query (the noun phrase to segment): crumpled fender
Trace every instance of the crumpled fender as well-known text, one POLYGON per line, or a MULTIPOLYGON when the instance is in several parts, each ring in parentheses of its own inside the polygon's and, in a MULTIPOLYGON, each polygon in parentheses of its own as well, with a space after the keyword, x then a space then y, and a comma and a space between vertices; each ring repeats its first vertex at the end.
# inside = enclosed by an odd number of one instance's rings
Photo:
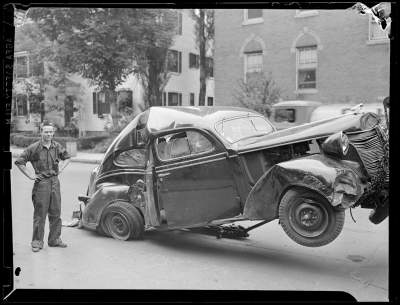
POLYGON ((110 183, 104 183, 95 191, 91 197, 86 205, 84 210, 82 214, 82 221, 84 226, 92 229, 96 228, 100 221, 101 216, 104 209, 107 206, 111 203, 117 200, 131 201, 128 194, 129 186, 125 185, 110 183))
POLYGON ((344 209, 354 205, 363 193, 365 186, 357 172, 358 163, 354 162, 333 159, 321 154, 313 155, 276 164, 260 178, 253 187, 248 196, 245 203, 243 214, 247 219, 254 220, 260 219, 271 220, 278 218, 278 208, 281 198, 288 189, 294 186, 304 187, 317 192, 323 196, 334 206, 341 205, 344 209))

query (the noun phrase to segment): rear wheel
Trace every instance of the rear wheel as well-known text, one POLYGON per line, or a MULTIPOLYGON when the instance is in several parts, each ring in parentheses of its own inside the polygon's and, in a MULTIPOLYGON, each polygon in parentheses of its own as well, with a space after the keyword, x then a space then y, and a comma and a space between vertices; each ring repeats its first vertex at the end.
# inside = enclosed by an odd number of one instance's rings
POLYGON ((345 217, 345 213, 344 209, 333 207, 326 199, 316 192, 302 189, 291 189, 286 192, 281 201, 279 208, 279 220, 282 227, 288 236, 297 243, 309 247, 317 247, 329 244, 339 235, 343 228, 345 217))
POLYGON ((140 239, 143 237, 144 231, 144 221, 142 216, 136 207, 127 202, 121 201, 110 204, 104 211, 98 229, 99 232, 112 237, 119 240, 140 239))

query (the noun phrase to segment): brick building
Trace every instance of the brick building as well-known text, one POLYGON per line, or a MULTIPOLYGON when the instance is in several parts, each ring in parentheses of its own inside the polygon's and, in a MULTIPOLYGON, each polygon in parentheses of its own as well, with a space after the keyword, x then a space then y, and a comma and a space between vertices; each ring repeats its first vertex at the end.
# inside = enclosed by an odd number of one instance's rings
POLYGON ((317 100, 324 103, 377 102, 389 94, 390 56, 390 43, 386 35, 368 15, 361 15, 352 10, 305 10, 239 9, 216 9, 215 14, 215 91, 216 105, 239 105, 232 95, 240 78, 245 79, 249 73, 263 71, 271 74, 282 93, 281 98, 285 100, 292 99, 317 100))

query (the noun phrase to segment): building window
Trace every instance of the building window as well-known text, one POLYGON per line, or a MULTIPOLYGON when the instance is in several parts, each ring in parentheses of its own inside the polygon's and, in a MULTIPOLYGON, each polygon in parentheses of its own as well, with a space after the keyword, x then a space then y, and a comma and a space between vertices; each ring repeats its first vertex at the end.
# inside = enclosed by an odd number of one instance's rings
POLYGON ((250 79, 253 76, 262 72, 263 68, 263 54, 260 50, 256 52, 248 53, 245 54, 245 79, 246 81, 250 79))
POLYGON ((126 90, 128 89, 124 90, 121 90, 117 92, 117 103, 118 109, 119 111, 123 111, 127 109, 128 108, 133 109, 133 92, 130 90, 126 90))
POLYGON ((207 97, 207 105, 209 106, 213 106, 213 97, 207 97))
POLYGON ((110 105, 109 100, 110 102, 109 94, 105 92, 93 92, 92 96, 93 98, 93 114, 97 114, 99 118, 100 117, 103 117, 103 114, 109 114, 110 112, 110 105))
POLYGON ((190 106, 194 106, 195 104, 195 95, 194 93, 190 93, 189 98, 189 104, 190 106))
POLYGON ((261 9, 245 9, 244 12, 244 21, 243 23, 244 25, 249 24, 259 23, 263 22, 263 10, 261 9))
POLYGON ((44 66, 43 62, 40 62, 36 60, 33 58, 29 58, 29 76, 43 76, 44 74, 44 66))
POLYGON ((24 56, 18 56, 14 58, 14 79, 19 78, 27 78, 29 74, 29 60, 27 55, 22 55, 24 56))
POLYGON ((168 50, 168 71, 171 72, 181 73, 182 69, 181 70, 182 53, 178 51, 174 50, 168 50))
POLYGON ((252 19, 263 18, 263 13, 262 9, 247 9, 245 13, 246 14, 246 18, 247 20, 252 19))
POLYGON ((168 106, 182 106, 182 94, 180 93, 172 92, 168 92, 168 106))
POLYGON ((298 47, 297 50, 297 90, 308 89, 316 89, 316 81, 317 59, 317 46, 308 46, 306 47, 298 47))
POLYGON ((40 113, 41 111, 41 103, 43 99, 43 97, 39 95, 33 94, 29 96, 29 113, 40 113))
POLYGON ((199 55, 191 53, 189 53, 189 68, 197 68, 195 69, 199 68, 199 55))
POLYGON ((385 42, 389 41, 389 40, 386 33, 376 21, 371 17, 369 17, 369 41, 376 42, 385 42))
POLYGON ((17 94, 15 99, 16 113, 17 116, 25 116, 28 114, 27 95, 23 94, 17 94))
POLYGON ((207 77, 212 77, 214 76, 213 71, 213 58, 207 57, 206 58, 206 64, 207 74, 206 72, 207 77))

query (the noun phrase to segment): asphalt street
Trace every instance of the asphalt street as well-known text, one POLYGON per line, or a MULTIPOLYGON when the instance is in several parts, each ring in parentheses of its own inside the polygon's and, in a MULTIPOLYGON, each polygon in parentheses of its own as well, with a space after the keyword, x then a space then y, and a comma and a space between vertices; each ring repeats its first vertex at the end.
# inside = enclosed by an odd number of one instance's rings
MULTIPOLYGON (((354 223, 348 212, 346 216, 346 224, 340 236, 332 243, 326 246, 317 248, 309 248, 298 245, 286 236, 276 220, 250 232, 250 237, 244 240, 218 239, 212 236, 182 231, 161 232, 147 231, 143 240, 123 242, 100 236, 93 232, 73 227, 63 227, 62 240, 68 244, 68 248, 49 248, 46 243, 44 249, 36 254, 32 252, 30 246, 32 227, 33 208, 31 200, 32 183, 14 165, 11 172, 13 227, 14 268, 20 267, 21 272, 14 279, 14 288, 43 289, 61 288, 66 289, 193 289, 220 290, 314 290, 344 291, 349 293, 359 301, 388 301, 388 219, 378 225, 374 225, 368 221, 369 210, 357 209, 353 211, 354 223)), ((62 219, 69 222, 78 194, 85 194, 90 173, 95 164, 71 163, 60 176, 62 200, 62 219)), ((240 222, 244 226, 255 224, 254 222, 240 222)), ((46 224, 46 239, 48 231, 46 224)))

